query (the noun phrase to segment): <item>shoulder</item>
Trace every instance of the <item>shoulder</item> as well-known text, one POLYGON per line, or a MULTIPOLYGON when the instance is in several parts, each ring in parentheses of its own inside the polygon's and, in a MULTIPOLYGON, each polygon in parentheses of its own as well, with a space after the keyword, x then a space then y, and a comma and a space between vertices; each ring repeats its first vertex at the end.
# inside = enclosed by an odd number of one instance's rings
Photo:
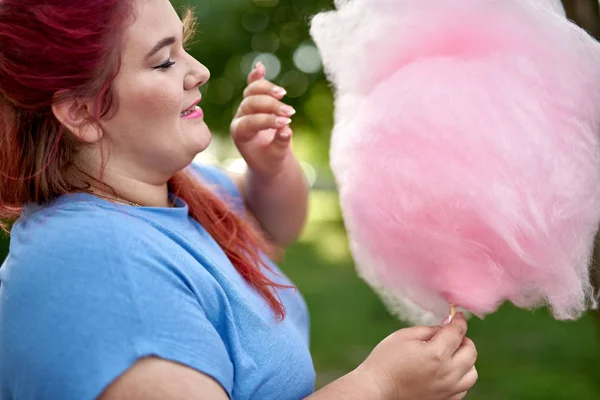
POLYGON ((236 190, 236 186, 231 176, 222 168, 216 165, 210 165, 195 162, 189 165, 190 170, 197 174, 200 178, 202 180, 207 183, 222 186, 231 190, 236 190))
POLYGON ((162 239, 155 229, 123 211, 102 208, 95 205, 74 203, 65 206, 43 209, 22 218, 12 229, 10 254, 0 272, 0 377, 12 365, 24 372, 18 377, 34 383, 30 388, 33 394, 22 398, 38 398, 42 390, 65 399, 94 398, 113 380, 140 358, 152 355, 183 364, 213 377, 230 391, 232 383, 232 366, 224 343, 178 269, 171 249, 154 242, 162 239))
POLYGON ((36 298, 43 294, 49 296, 59 296, 68 302, 70 297, 86 293, 66 290, 69 285, 81 285, 89 289, 88 293, 130 290, 138 287, 127 283, 142 281, 156 282, 147 276, 155 272, 158 267, 169 268, 163 264, 169 260, 168 237, 123 208, 106 208, 83 201, 70 203, 66 205, 44 208, 19 219, 11 231, 9 254, 3 268, 5 279, 10 277, 13 287, 18 287, 21 293, 30 293, 36 298), (54 286, 46 286, 48 282, 55 282, 54 286))
POLYGON ((223 199, 229 202, 233 202, 234 207, 239 210, 243 210, 244 204, 242 194, 238 185, 238 181, 231 175, 219 166, 213 165, 205 165, 197 163, 191 163, 190 169, 200 181, 209 186, 223 199))
POLYGON ((10 254, 18 255, 20 260, 34 260, 44 257, 46 265, 50 260, 72 259, 95 258, 100 257, 106 261, 115 259, 126 254, 134 237, 145 237, 152 235, 152 231, 145 227, 144 223, 133 215, 127 212, 126 207, 105 208, 96 204, 84 201, 76 201, 65 204, 47 207, 29 212, 28 209, 15 224, 11 231, 11 241, 10 254))

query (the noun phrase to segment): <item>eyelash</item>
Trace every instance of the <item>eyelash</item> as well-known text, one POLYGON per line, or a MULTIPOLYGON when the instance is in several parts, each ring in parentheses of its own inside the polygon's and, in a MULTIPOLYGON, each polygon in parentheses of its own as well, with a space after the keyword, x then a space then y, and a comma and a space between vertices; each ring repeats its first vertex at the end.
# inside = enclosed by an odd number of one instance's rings
POLYGON ((169 59, 163 63, 153 68, 156 69, 167 70, 171 68, 175 63, 175 62, 169 59))

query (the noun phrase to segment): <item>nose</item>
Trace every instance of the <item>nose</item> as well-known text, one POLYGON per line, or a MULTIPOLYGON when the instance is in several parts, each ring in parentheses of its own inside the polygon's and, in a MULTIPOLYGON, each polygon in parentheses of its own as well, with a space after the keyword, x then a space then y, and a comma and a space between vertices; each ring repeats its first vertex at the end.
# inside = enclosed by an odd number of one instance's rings
POLYGON ((195 89, 204 84, 209 80, 210 76, 210 71, 202 64, 193 57, 188 54, 187 63, 189 70, 184 79, 184 90, 191 90, 195 89))

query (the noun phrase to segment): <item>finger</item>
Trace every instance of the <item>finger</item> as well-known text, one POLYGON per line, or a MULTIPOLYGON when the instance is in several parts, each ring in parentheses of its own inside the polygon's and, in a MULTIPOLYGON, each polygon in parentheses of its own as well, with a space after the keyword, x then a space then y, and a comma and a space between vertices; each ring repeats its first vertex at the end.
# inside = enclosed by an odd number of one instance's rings
POLYGON ((458 383, 455 389, 455 393, 460 393, 465 392, 469 390, 474 386, 478 379, 478 374, 477 370, 474 365, 469 372, 463 376, 458 383))
POLYGON ((463 314, 458 312, 450 324, 444 327, 429 341, 436 347, 439 354, 446 358, 450 358, 454 354, 461 344, 467 332, 467 324, 463 314))
POLYGON ((283 98, 287 93, 285 89, 265 79, 260 79, 249 84, 245 89, 243 93, 244 98, 256 95, 264 94, 273 96, 278 99, 283 98))
POLYGON ((249 74, 248 76, 247 83, 250 84, 260 79, 264 78, 266 71, 266 67, 261 63, 263 62, 258 61, 253 69, 249 74))
POLYGON ((230 128, 232 136, 235 140, 239 140, 244 141, 252 139, 259 131, 267 129, 279 129, 291 124, 291 119, 270 114, 253 114, 240 117, 233 120, 230 128))
POLYGON ((406 328, 400 331, 402 335, 406 338, 410 340, 423 341, 429 341, 440 331, 441 327, 437 326, 414 326, 416 327, 406 328))
POLYGON ((275 160, 283 159, 288 152, 290 147, 290 144, 293 132, 289 126, 287 126, 277 130, 272 141, 269 146, 270 159, 275 160))
POLYGON ((465 398, 467 394, 467 391, 466 391, 459 393, 449 398, 449 400, 461 400, 465 398))
POLYGON ((477 351, 475 345, 471 339, 465 338, 463 342, 459 348, 452 357, 452 363, 453 369, 460 378, 467 373, 474 365, 477 359, 477 351))
POLYGON ((285 104, 273 97, 268 95, 255 95, 244 99, 241 103, 236 116, 239 117, 250 114, 256 114, 260 113, 265 114, 275 114, 287 117, 290 117, 296 113, 294 108, 285 104))
POLYGON ((288 126, 279 129, 276 133, 274 137, 274 144, 282 147, 287 148, 290 141, 293 133, 292 129, 288 126))

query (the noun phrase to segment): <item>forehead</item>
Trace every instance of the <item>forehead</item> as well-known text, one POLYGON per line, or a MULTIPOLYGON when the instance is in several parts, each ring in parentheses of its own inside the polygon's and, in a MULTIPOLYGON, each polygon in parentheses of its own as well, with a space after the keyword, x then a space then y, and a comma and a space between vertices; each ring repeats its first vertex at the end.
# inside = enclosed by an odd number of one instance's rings
POLYGON ((166 37, 181 35, 181 21, 175 10, 169 0, 133 0, 133 14, 132 23, 125 29, 124 36, 125 52, 145 53, 160 40, 166 37))

